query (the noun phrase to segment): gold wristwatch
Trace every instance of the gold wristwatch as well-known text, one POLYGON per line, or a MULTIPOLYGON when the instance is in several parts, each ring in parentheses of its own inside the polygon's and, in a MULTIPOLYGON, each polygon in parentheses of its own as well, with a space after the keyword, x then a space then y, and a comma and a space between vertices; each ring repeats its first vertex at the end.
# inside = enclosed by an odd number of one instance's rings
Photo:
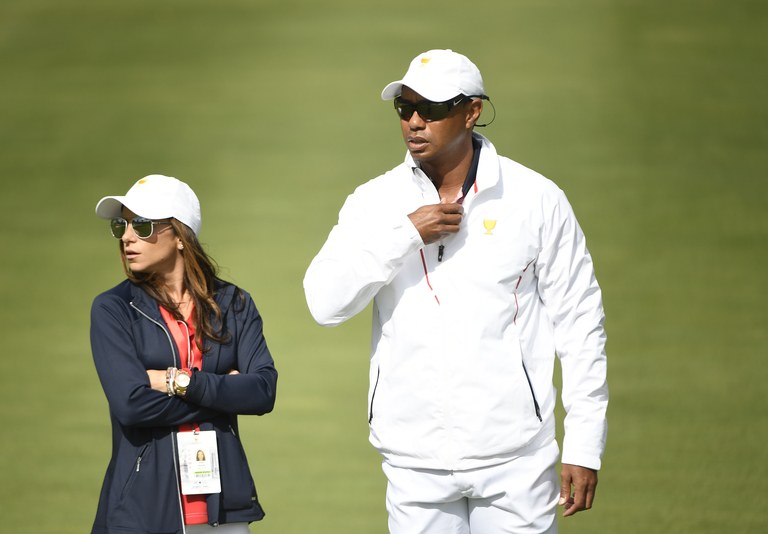
POLYGON ((186 393, 191 380, 191 371, 188 369, 178 369, 174 381, 174 391, 177 396, 184 397, 186 393))

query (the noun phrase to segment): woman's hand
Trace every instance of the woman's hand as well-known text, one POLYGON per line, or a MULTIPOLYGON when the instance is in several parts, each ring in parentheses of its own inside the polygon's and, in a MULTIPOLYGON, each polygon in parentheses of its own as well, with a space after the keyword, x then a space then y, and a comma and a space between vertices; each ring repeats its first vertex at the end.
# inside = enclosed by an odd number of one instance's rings
POLYGON ((167 371, 165 370, 146 370, 150 383, 152 389, 163 393, 167 393, 166 375, 167 371))

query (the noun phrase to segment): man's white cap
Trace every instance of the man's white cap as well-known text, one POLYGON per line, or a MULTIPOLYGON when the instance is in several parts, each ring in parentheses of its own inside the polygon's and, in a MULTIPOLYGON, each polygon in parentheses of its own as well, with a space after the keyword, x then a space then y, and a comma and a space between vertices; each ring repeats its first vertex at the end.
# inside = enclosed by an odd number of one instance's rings
POLYGON ((419 55, 411 61, 408 71, 402 79, 392 82, 385 87, 381 94, 382 100, 391 100, 400 95, 404 85, 408 87, 425 98, 434 102, 441 102, 446 101, 461 94, 468 96, 484 96, 484 85, 479 69, 464 55, 448 50, 432 50, 419 55))
POLYGON ((189 227, 197 236, 201 227, 201 213, 199 201, 192 189, 185 183, 175 178, 157 174, 153 174, 140 179, 134 184, 124 196, 110 196, 102 198, 97 204, 96 213, 100 218, 109 219, 121 216, 123 206, 139 216, 151 219, 175 218, 189 227))

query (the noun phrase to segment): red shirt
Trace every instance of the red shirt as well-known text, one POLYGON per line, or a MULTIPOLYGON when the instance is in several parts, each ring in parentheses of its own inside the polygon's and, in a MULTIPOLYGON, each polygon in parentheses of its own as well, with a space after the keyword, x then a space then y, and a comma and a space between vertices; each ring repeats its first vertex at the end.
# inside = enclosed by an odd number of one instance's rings
MULTIPOLYGON (((180 356, 179 368, 202 368, 202 354, 195 342, 194 307, 190 310, 190 314, 186 321, 177 321, 170 312, 161 306, 160 311, 165 322, 175 342, 180 356), (191 347, 191 356, 189 353, 191 347)), ((185 524, 190 525, 206 524, 208 520, 206 494, 181 495, 182 506, 185 524)), ((179 425, 179 432, 190 432, 200 427, 195 424, 179 425)))

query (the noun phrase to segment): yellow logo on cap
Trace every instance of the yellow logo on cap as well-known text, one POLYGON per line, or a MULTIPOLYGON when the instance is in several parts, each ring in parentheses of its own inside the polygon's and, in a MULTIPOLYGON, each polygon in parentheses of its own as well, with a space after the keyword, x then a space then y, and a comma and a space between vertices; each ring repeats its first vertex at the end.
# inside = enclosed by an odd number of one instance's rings
POLYGON ((424 65, 428 63, 428 62, 432 59, 428 57, 425 57, 421 58, 421 63, 424 65))
POLYGON ((144 178, 140 179, 137 183, 137 184, 141 185, 139 184, 144 184, 146 181, 146 179, 142 179, 144 178))

